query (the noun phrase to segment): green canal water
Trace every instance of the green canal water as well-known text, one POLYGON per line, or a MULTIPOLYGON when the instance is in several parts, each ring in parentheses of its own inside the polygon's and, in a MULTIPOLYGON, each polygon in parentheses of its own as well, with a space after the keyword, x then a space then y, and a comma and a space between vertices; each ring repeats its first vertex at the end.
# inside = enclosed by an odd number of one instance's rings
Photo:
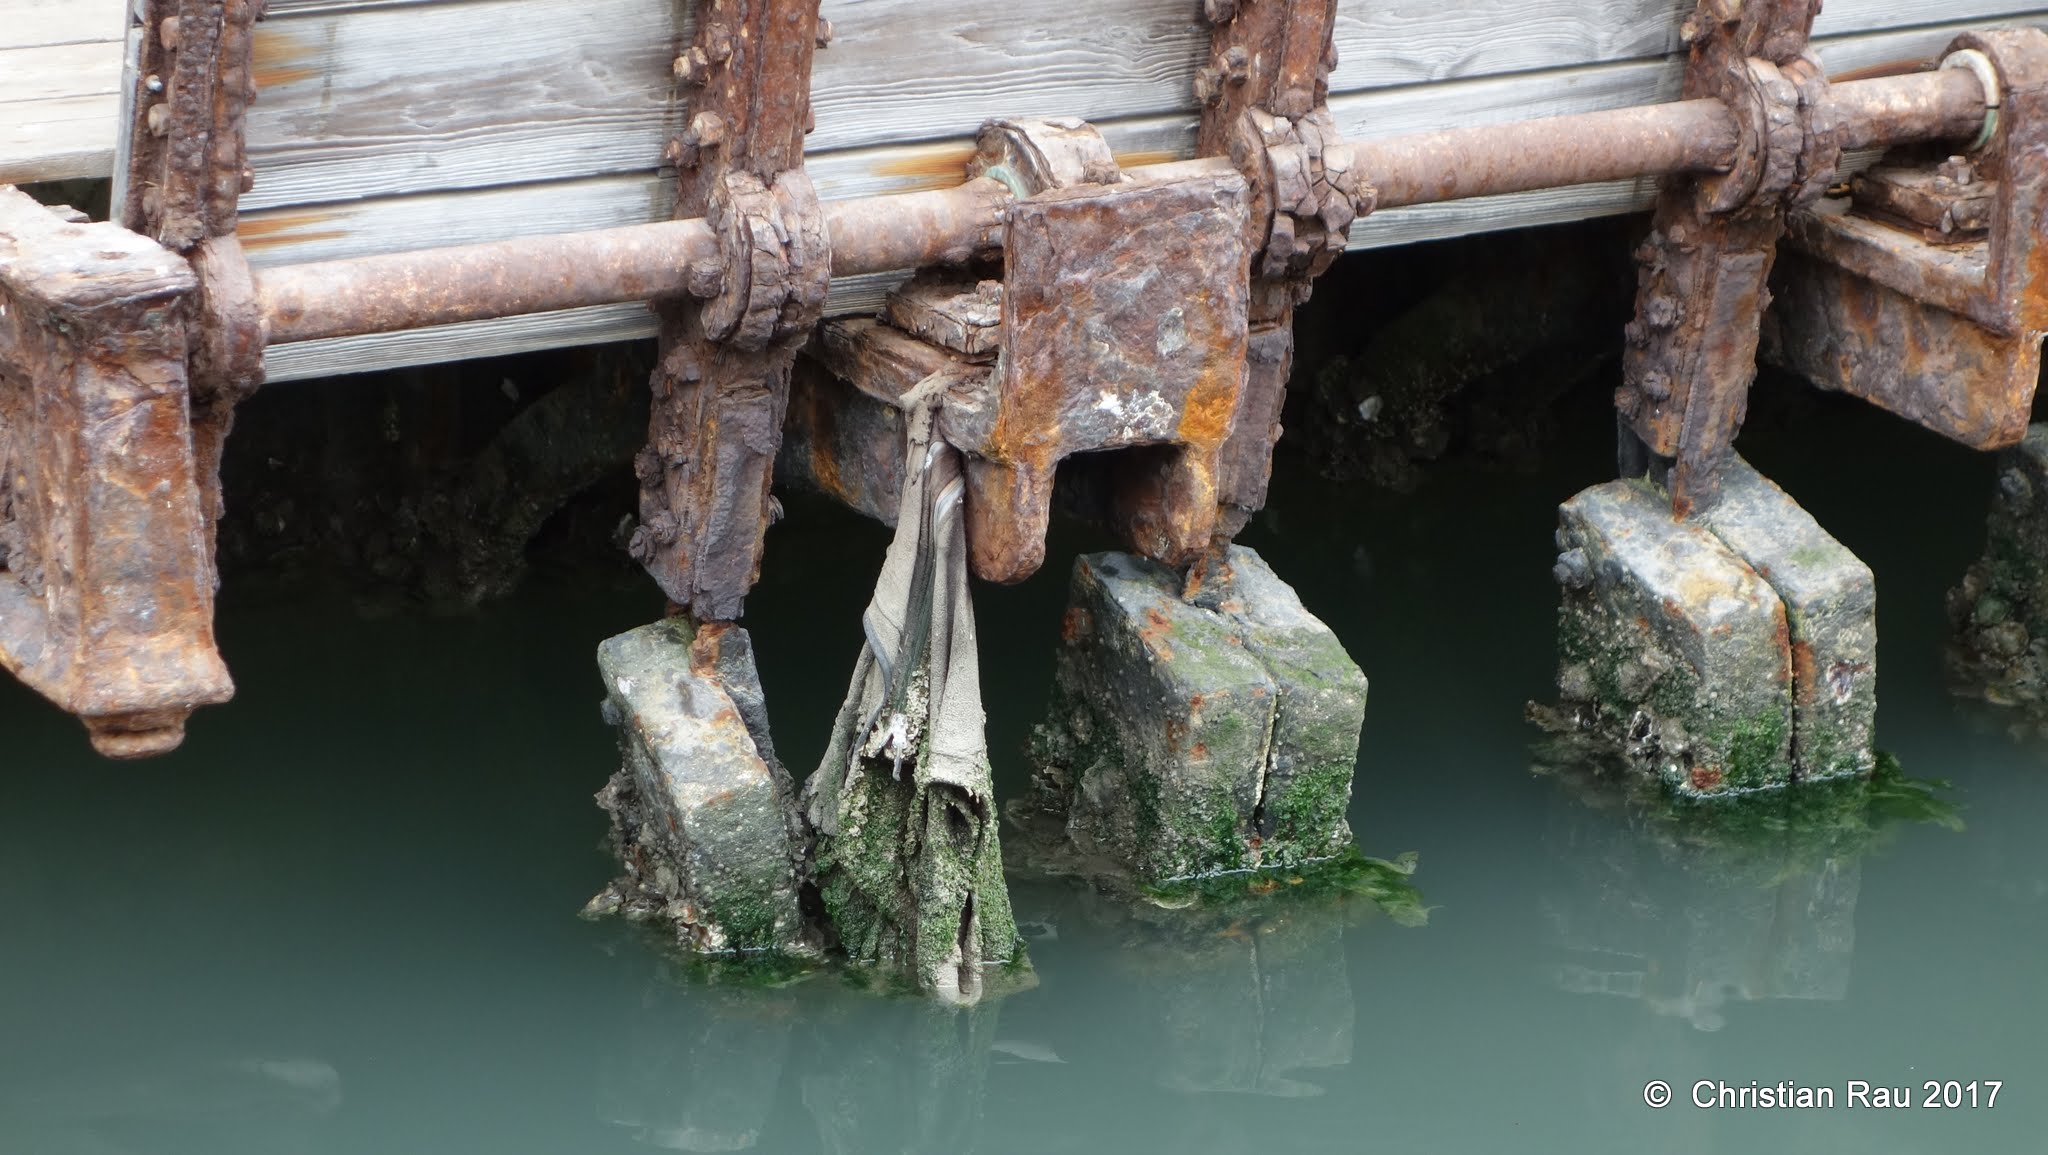
MULTIPOLYGON (((1038 986, 970 1013, 859 993, 831 975, 773 990, 691 974, 635 929, 575 917, 610 874, 592 795, 615 765, 591 658, 597 640, 660 612, 648 587, 626 575, 536 575, 516 597, 470 616, 370 613, 327 591, 230 592, 219 627, 239 698, 201 716, 177 755, 137 766, 97 762, 77 725, 11 683, 0 684, 0 1153, 50 1153, 775 1151, 1060 1152, 2034 1152, 2048 1126, 2048 748, 2013 741, 2000 717, 1958 704, 1942 686, 1943 594, 1979 548, 1992 464, 1854 406, 1823 406, 1803 418, 1805 441, 1755 434, 1744 448, 1877 570, 1882 610, 1881 742, 1912 776, 1945 779, 1962 824, 1841 822, 1736 835, 1683 826, 1533 767, 1523 703, 1550 690, 1554 504, 1609 468, 1602 429, 1558 449, 1543 474, 1450 469, 1403 497, 1282 474, 1271 511, 1246 535, 1343 639, 1373 680, 1351 820, 1370 855, 1418 852, 1424 926, 1357 904, 1280 903, 1248 918, 1145 918, 1061 883, 1015 882, 1038 986), (1699 1110, 1689 1102, 1697 1080, 1831 1089, 1833 1110, 1699 1110), (1925 1080, 2003 1084, 1989 1109, 1850 1107, 1851 1079, 1924 1097, 1925 1080), (1676 1087, 1671 1107, 1644 1105, 1651 1079, 1676 1087)), ((884 533, 821 504, 793 500, 749 610, 784 759, 812 766, 851 664, 884 533)), ((1016 795, 1026 734, 1044 704, 1067 564, 1088 539, 1062 530, 1043 577, 977 595, 999 789, 1016 795)))

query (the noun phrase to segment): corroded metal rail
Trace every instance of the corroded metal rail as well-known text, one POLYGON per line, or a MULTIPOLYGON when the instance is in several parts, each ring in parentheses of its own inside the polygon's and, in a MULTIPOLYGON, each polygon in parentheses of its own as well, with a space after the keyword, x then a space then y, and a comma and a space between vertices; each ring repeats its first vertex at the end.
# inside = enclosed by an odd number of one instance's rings
MULTIPOLYGON (((268 344, 357 335, 685 294, 711 296, 691 272, 721 260, 718 237, 703 219, 682 220, 287 266, 253 273, 268 344)), ((1345 142, 1350 168, 1372 184, 1371 208, 1408 206, 1619 179, 1727 171, 1733 165, 1740 135, 1733 115, 1719 99, 1696 100, 1345 142)), ((997 246, 1011 193, 994 179, 978 178, 951 189, 853 199, 825 204, 833 276, 849 276, 955 263, 997 246)), ((1967 70, 1949 70, 1835 83, 1826 93, 1844 148, 1972 137, 1984 124, 1987 104, 1980 80, 1967 70)), ((1128 169, 1137 179, 1164 179, 1231 170, 1227 157, 1204 158, 1128 169)))

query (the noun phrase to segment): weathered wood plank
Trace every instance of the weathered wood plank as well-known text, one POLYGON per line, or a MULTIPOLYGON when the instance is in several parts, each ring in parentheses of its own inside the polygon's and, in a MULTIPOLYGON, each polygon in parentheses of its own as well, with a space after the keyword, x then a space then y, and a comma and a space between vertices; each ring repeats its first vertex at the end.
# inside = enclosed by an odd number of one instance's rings
POLYGON ((118 115, 118 97, 113 94, 96 95, 0 105, 0 184, 106 176, 111 170, 114 141, 113 125, 118 115))
POLYGON ((113 93, 119 89, 120 65, 117 52, 110 54, 108 45, 100 41, 0 50, 0 116, 17 117, 21 111, 7 107, 14 103, 113 93))
POLYGON ((119 43, 124 29, 121 0, 0 0, 0 50, 17 48, 85 43, 119 43))
MULTIPOLYGON (((261 99, 251 112, 250 131, 259 184, 244 202, 253 208, 640 171, 651 167, 679 118, 667 67, 682 33, 678 0, 593 0, 574 6, 547 0, 472 0, 360 9, 282 10, 259 30, 261 99)), ((992 116, 1078 115, 1098 122, 1191 110, 1191 79, 1208 34, 1191 0, 1118 0, 1077 11, 1071 0, 827 0, 838 36, 815 68, 816 152, 963 137, 992 116)), ((1334 91, 1345 92, 1660 56, 1676 46, 1679 0, 1358 0, 1343 8, 1334 91)), ((1865 31, 1927 20, 1925 0, 1837 0, 1826 15, 1829 26, 1865 31)), ((2025 9, 2026 0, 1947 0, 1942 20, 1977 20, 2025 9)))
MULTIPOLYGON (((658 178, 642 175, 498 190, 385 199, 352 205, 248 214, 242 231, 253 262, 268 265, 663 218, 670 194, 658 178)), ((1333 100, 1333 109, 1348 136, 1390 135, 1453 123, 1482 123, 1625 106, 1675 98, 1679 78, 1676 62, 1657 61, 1349 95, 1333 100)), ((339 339, 274 349, 269 367, 273 381, 651 334, 652 318, 637 305, 474 323, 425 332, 339 339)), ((1353 248, 1379 247, 1511 227, 1524 227, 1642 210, 1654 197, 1654 181, 1601 184, 1386 211, 1361 220, 1350 233, 1353 248)), ((961 142, 912 148, 845 151, 813 157, 808 166, 826 199, 939 186, 957 181, 969 146, 961 142)), ((1965 24, 1830 40, 1818 46, 1827 65, 1837 71, 1934 54, 1965 24)), ((1193 119, 1155 118, 1101 126, 1127 165, 1191 155, 1193 119)), ((873 310, 898 277, 871 277, 835 283, 828 311, 838 314, 873 310)))
MULTIPOLYGON (((257 211, 244 214, 243 241, 257 265, 274 265, 664 219, 669 196, 667 182, 650 172, 584 180, 257 211)), ((1332 109, 1346 133, 1365 138, 1430 129, 1446 124, 1473 124, 1622 107, 1676 98, 1679 73, 1676 63, 1658 61, 1351 94, 1335 98, 1332 109)), ((824 199, 833 200, 957 184, 972 145, 966 139, 911 147, 837 151, 810 156, 807 166, 824 199)), ((1191 156, 1194 121, 1191 117, 1130 119, 1100 126, 1124 163, 1130 165, 1191 156)), ((1837 70, 1937 52, 1961 25, 1822 42, 1823 58, 1837 70)), ((1389 225, 1441 217, 1476 224, 1492 212, 1448 204, 1374 216, 1354 226, 1353 245, 1406 242, 1420 235, 1445 235, 1435 227, 1389 225)), ((1563 190, 1473 204, 1553 206, 1581 194, 1563 190)), ((1617 202, 1612 193, 1593 201, 1603 212, 1617 202)), ((1497 228, 1517 224, 1511 210, 1497 228)))

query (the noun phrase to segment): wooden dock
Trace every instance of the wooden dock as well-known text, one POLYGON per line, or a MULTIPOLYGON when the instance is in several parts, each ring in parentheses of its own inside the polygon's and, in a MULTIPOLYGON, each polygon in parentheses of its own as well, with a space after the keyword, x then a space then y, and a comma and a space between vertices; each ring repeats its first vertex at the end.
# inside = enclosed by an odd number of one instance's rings
MULTIPOLYGON (((682 119, 670 62, 691 34, 684 0, 273 0, 256 39, 258 98, 247 119, 255 187, 243 197, 240 233, 254 265, 262 267, 667 219, 673 182, 657 158, 682 119)), ((1195 0, 1125 0, 1077 7, 1057 0, 825 0, 835 37, 814 68, 816 129, 807 143, 807 167, 826 201, 957 184, 977 126, 991 117, 1078 116, 1097 124, 1127 165, 1193 155, 1197 112, 1191 82, 1210 37, 1195 0)), ((1681 71, 1681 0, 1342 0, 1330 107, 1346 137, 1368 139, 1422 130, 1633 106, 1676 98, 1681 71)), ((118 134, 122 15, 119 0, 0 0, 0 183, 109 175, 118 134)), ((642 305, 626 304, 271 347, 265 364, 272 381, 650 335, 657 323, 642 305)), ((1833 74, 1934 57, 1960 28, 2048 21, 2031 0, 1832 0, 1814 24, 1814 45, 1833 74)), ((1655 197, 1647 178, 1376 212, 1351 227, 1350 246, 1361 248, 1641 210, 1655 197)), ((900 273, 835 281, 831 311, 871 311, 900 273)))

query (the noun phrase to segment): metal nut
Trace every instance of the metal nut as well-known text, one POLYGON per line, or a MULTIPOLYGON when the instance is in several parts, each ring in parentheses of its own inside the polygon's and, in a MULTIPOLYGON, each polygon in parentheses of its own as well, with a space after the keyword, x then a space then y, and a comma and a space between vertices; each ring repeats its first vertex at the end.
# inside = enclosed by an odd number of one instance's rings
POLYGON ((723 143, 726 133, 725 119, 715 111, 706 110, 695 114, 690 123, 690 132, 696 144, 706 147, 715 147, 723 143))

